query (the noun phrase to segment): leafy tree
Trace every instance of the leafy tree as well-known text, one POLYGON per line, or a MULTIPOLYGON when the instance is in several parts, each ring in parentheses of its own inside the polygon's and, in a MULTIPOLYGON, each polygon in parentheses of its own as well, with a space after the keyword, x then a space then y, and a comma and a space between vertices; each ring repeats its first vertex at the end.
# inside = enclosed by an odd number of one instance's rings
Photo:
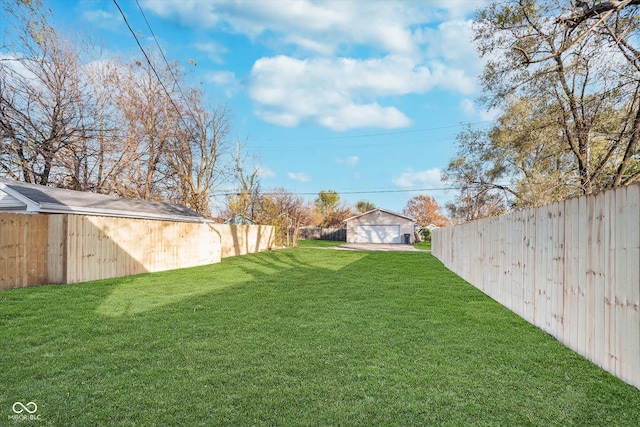
POLYGON ((296 196, 284 189, 280 188, 262 196, 259 212, 256 217, 260 223, 274 226, 275 230, 275 245, 296 246, 298 239, 300 226, 308 223, 310 213, 302 197, 296 196))
POLYGON ((403 214, 416 219, 419 226, 426 227, 431 224, 435 225, 439 227, 449 225, 448 219, 443 215, 441 207, 433 197, 426 195, 418 195, 410 199, 403 210, 403 214))
POLYGON ((529 98, 520 98, 506 104, 505 111, 493 128, 485 131, 468 128, 458 135, 458 152, 445 171, 443 178, 461 191, 460 195, 453 204, 447 205, 451 218, 457 221, 465 221, 498 214, 510 208, 525 208, 554 202, 582 192, 580 182, 574 171, 573 157, 564 148, 558 136, 560 129, 554 122, 548 124, 549 113, 547 108, 536 106, 529 98))
POLYGON ((340 200, 340 196, 336 191, 332 190, 323 190, 318 193, 318 196, 315 201, 315 204, 319 212, 325 217, 329 216, 338 208, 340 200))
POLYGON ((367 212, 376 208, 376 206, 371 202, 367 200, 361 200, 357 202, 356 206, 356 210, 361 213, 363 213, 367 212))
POLYGON ((318 196, 314 203, 318 211, 322 217, 322 221, 319 225, 322 227, 342 227, 344 219, 348 218, 351 214, 351 210, 349 208, 345 207, 340 204, 340 197, 338 193, 332 190, 324 190, 319 192, 318 196))
POLYGON ((474 130, 469 127, 458 135, 458 151, 456 157, 452 159, 443 174, 443 181, 450 183, 458 192, 454 200, 446 205, 449 216, 454 222, 463 222, 501 214, 510 206, 512 191, 506 186, 497 183, 504 178, 504 168, 499 165, 495 165, 490 157, 493 153, 490 147, 490 141, 486 131, 474 130))
MULTIPOLYGON (((629 184, 638 180, 640 173, 638 141, 640 137, 640 85, 639 36, 640 22, 637 1, 608 1, 575 3, 561 0, 496 0, 478 12, 474 32, 480 53, 488 59, 482 78, 484 93, 483 100, 488 107, 505 108, 505 102, 515 106, 522 100, 532 108, 518 120, 519 124, 513 129, 503 125, 492 134, 495 145, 523 134, 526 127, 534 131, 523 145, 512 144, 510 148, 528 156, 530 149, 540 149, 553 160, 544 169, 552 180, 561 179, 584 195, 595 190, 629 184), (554 161, 560 161, 556 171, 552 171, 554 161), (527 124, 526 119, 531 114, 534 121, 527 124)), ((537 171, 526 169, 533 174, 537 171)))

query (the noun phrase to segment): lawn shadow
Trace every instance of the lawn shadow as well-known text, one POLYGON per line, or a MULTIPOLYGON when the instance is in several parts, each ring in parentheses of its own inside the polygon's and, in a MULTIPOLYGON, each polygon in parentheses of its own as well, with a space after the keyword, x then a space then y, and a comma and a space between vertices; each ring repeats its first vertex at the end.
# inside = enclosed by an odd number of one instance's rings
POLYGON ((181 425, 187 420, 199 425, 466 425, 470 420, 479 425, 623 425, 639 413, 640 396, 504 308, 449 271, 429 254, 302 250, 288 249, 225 259, 221 264, 69 286, 29 288, 1 295, 0 316, 3 341, 12 343, 12 350, 0 355, 0 383, 0 403, 10 405, 21 398, 37 401, 39 412, 49 425, 181 425))
POLYGON ((190 299, 222 291, 227 288, 243 284, 258 283, 268 277, 281 275, 292 270, 306 270, 312 268, 319 268, 331 271, 336 271, 358 260, 363 256, 329 257, 323 262, 322 257, 318 260, 300 256, 300 252, 295 250, 283 250, 275 252, 266 252, 249 256, 225 258, 220 264, 141 275, 117 280, 117 284, 110 289, 110 293, 96 309, 97 314, 114 317, 139 314, 190 299))

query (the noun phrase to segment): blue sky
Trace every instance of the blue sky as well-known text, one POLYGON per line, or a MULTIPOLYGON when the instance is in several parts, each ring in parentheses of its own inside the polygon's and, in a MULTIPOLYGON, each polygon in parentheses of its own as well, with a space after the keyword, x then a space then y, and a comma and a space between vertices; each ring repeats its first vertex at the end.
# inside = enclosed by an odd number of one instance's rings
MULTIPOLYGON (((444 189, 439 176, 455 152, 455 137, 466 123, 486 127, 494 117, 474 103, 479 93, 478 76, 483 66, 471 43, 471 20, 475 9, 484 4, 484 0, 425 0, 421 1, 357 0, 318 1, 300 0, 116 0, 143 46, 157 52, 156 40, 167 58, 183 64, 192 83, 201 84, 212 104, 225 102, 232 111, 233 138, 245 142, 245 151, 260 170, 263 190, 282 187, 311 201, 320 190, 336 190, 349 207, 364 198, 379 207, 400 212, 411 197, 424 193, 434 197, 443 206, 454 194, 444 189)), ((109 54, 127 57, 140 52, 113 0, 43 0, 60 32, 77 32, 95 38, 109 54)))

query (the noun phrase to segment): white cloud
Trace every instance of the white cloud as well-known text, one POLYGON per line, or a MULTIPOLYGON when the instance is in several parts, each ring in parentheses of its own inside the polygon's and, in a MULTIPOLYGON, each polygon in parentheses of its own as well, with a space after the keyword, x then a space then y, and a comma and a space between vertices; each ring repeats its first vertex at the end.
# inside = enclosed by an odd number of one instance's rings
POLYGON ((207 79, 208 80, 219 85, 237 85, 238 83, 234 72, 228 71, 222 71, 218 72, 213 72, 208 74, 207 79))
POLYGON ((340 131, 351 129, 368 127, 389 128, 399 128, 409 126, 412 122, 401 112, 393 107, 382 107, 376 103, 372 104, 360 105, 348 104, 334 111, 326 111, 319 119, 319 123, 333 130, 340 131))
POLYGON ((414 171, 412 168, 408 169, 399 176, 392 179, 392 182, 399 187, 407 188, 419 186, 432 186, 441 184, 441 177, 442 171, 440 168, 436 168, 420 171, 414 171))
MULTIPOLYGON (((469 96, 477 90, 476 77, 482 65, 470 42, 471 26, 468 15, 486 0, 432 0, 427 2, 377 1, 374 8, 369 1, 328 0, 321 2, 306 0, 257 1, 253 0, 169 0, 159 1, 144 0, 144 7, 169 20, 178 21, 186 27, 217 30, 249 37, 255 43, 282 54, 257 59, 248 77, 246 86, 255 104, 255 113, 266 122, 293 128, 303 122, 313 122, 337 131, 366 127, 388 129, 407 127, 412 123, 400 106, 400 98, 407 95, 424 94, 437 88, 469 96)), ((219 61, 223 49, 213 41, 198 45, 219 61)))
POLYGON ((209 41, 205 43, 196 43, 195 45, 196 49, 207 54, 208 57, 213 61, 217 63, 223 63, 222 55, 228 52, 228 50, 225 46, 213 41, 209 41))
POLYGON ((0 52, 0 60, 7 69, 13 72, 6 75, 10 79, 15 72, 15 76, 21 76, 26 79, 35 81, 38 79, 36 75, 27 68, 19 58, 22 58, 24 55, 17 53, 11 52, 7 54, 0 52))
POLYGON ((357 166, 359 162, 359 157, 357 156, 350 156, 346 158, 343 158, 345 159, 339 158, 336 162, 340 165, 345 165, 352 168, 357 166))
POLYGON ((288 177, 293 180, 301 182, 310 182, 312 178, 308 175, 302 172, 298 172, 294 173, 295 172, 288 172, 288 177))
POLYGON ((89 23, 91 26, 99 28, 110 29, 108 30, 120 29, 123 25, 121 16, 115 14, 104 10, 99 9, 87 10, 81 13, 81 19, 89 23))
POLYGON ((311 120, 335 130, 343 130, 363 127, 396 128, 409 126, 412 122, 404 113, 392 106, 383 106, 376 100, 380 97, 422 93, 431 88, 435 82, 429 69, 424 66, 417 66, 409 59, 397 56, 364 60, 341 58, 316 58, 304 60, 281 55, 270 58, 261 58, 255 63, 250 76, 249 93, 257 104, 256 113, 265 120, 283 126, 295 126, 304 120, 311 120))
POLYGON ((267 167, 263 166, 259 166, 257 170, 257 175, 262 178, 268 178, 275 177, 276 173, 272 170, 267 167))
POLYGON ((464 94, 469 94, 477 90, 477 77, 481 71, 484 63, 479 57, 472 43, 472 20, 456 20, 443 22, 435 28, 430 27, 418 29, 416 33, 416 38, 425 49, 425 57, 433 71, 434 76, 437 81, 436 86, 464 94))
POLYGON ((475 119, 476 118, 482 121, 492 121, 497 119, 501 113, 499 109, 494 108, 487 110, 485 109, 479 110, 476 105, 471 99, 465 98, 460 103, 459 109, 467 116, 475 119))
POLYGON ((318 53, 328 54, 348 45, 374 45, 388 51, 399 52, 411 51, 414 47, 411 27, 433 17, 436 9, 448 15, 446 2, 426 5, 417 2, 405 3, 380 1, 373 8, 369 2, 335 0, 318 3, 308 0, 257 1, 247 0, 226 1, 214 0, 169 0, 159 1, 145 0, 144 7, 165 18, 176 19, 186 27, 196 27, 208 29, 226 27, 232 32, 244 34, 254 39, 264 36, 277 39, 281 43, 291 45, 318 53))
POLYGON ((228 97, 231 97, 239 91, 240 91, 242 86, 240 82, 236 77, 235 73, 231 71, 219 71, 217 72, 211 72, 206 75, 206 80, 224 88, 225 95, 228 97))

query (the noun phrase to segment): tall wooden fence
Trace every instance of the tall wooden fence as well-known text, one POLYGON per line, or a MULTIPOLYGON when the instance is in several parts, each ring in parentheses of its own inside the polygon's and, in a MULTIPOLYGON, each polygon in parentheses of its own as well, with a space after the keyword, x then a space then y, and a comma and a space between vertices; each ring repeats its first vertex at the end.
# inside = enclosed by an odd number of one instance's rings
POLYGON ((347 228, 334 228, 312 227, 305 227, 299 229, 299 238, 307 240, 323 240, 346 241, 347 233, 347 228))
POLYGON ((47 283, 48 249, 48 218, 44 215, 0 214, 0 289, 29 286, 33 284, 47 283))
POLYGON ((630 384, 640 388, 640 185, 632 185, 590 196, 571 199, 559 203, 450 227, 433 230, 432 252, 446 267, 522 317, 547 332, 572 349, 630 384))
POLYGON ((248 226, 224 225, 76 215, 40 215, 0 213, 0 289, 4 289, 52 283, 73 283, 217 263, 224 257, 244 254, 270 249, 273 244, 273 227, 256 225, 248 226))
POLYGON ((257 225, 229 225, 215 224, 208 227, 220 237, 221 256, 223 258, 248 254, 271 249, 274 245, 275 231, 273 226, 257 225))

